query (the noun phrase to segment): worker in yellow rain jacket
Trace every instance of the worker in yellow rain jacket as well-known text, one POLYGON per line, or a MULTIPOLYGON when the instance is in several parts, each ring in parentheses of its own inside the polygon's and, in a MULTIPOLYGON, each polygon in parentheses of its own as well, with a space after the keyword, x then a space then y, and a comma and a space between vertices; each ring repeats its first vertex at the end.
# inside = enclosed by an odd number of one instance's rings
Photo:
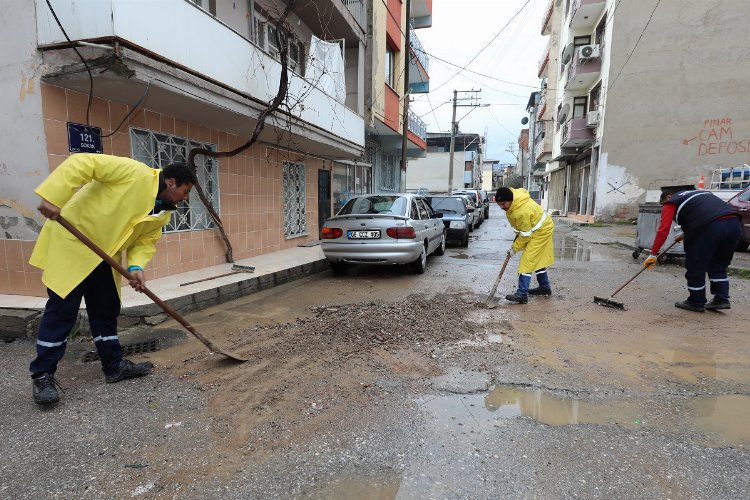
POLYGON ((97 154, 75 154, 66 159, 34 190, 42 199, 39 210, 49 220, 44 223, 29 263, 43 270, 42 279, 48 290, 48 299, 41 322, 36 347, 37 355, 30 365, 33 384, 32 397, 37 404, 51 404, 60 400, 54 376, 58 363, 64 354, 67 338, 75 323, 81 303, 84 299, 94 342, 108 383, 149 373, 154 366, 149 362, 136 364, 124 358, 117 334, 117 318, 120 312, 120 277, 107 263, 54 220, 60 214, 118 262, 122 259, 121 252, 126 252, 128 269, 134 277, 129 284, 140 292, 145 287, 144 268, 155 252, 155 246, 177 203, 186 199, 196 180, 195 174, 186 164, 176 163, 159 170, 128 158, 97 154))
POLYGON ((507 300, 515 303, 526 304, 528 300, 528 295, 547 296, 551 295, 551 287, 546 268, 554 263, 554 250, 553 245, 554 223, 541 206, 531 199, 527 190, 501 187, 497 190, 495 198, 496 202, 506 213, 507 218, 512 228, 516 234, 516 238, 507 253, 509 258, 519 251, 523 252, 518 268, 519 277, 517 291, 506 296, 507 300), (533 272, 537 276, 538 288, 529 289, 533 272))

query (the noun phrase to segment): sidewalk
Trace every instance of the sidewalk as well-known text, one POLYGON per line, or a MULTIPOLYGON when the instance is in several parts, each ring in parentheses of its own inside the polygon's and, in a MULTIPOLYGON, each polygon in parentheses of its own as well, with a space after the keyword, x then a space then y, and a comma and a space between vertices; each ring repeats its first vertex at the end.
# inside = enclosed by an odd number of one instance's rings
MULTIPOLYGON (((635 251, 636 224, 592 224, 565 217, 554 217, 557 224, 566 225, 574 229, 573 236, 590 243, 610 245, 615 244, 635 251)), ((750 278, 750 252, 735 252, 732 264, 727 270, 742 277, 750 278)), ((645 249, 640 256, 641 260, 645 259, 648 253, 645 249)))
MULTIPOLYGON (((329 269, 319 244, 313 246, 297 247, 238 261, 233 264, 256 267, 253 272, 232 272, 232 264, 223 264, 152 280, 147 283, 148 288, 157 296, 182 314, 231 300, 329 269)), ((40 317, 47 298, 15 295, 0 295, 0 338, 31 337, 35 335, 40 317)), ((168 315, 145 295, 134 291, 126 283, 122 288, 122 310, 117 327, 128 328, 141 324, 154 325, 168 319, 168 315)), ((82 323, 79 329, 86 331, 85 311, 81 310, 82 323)))

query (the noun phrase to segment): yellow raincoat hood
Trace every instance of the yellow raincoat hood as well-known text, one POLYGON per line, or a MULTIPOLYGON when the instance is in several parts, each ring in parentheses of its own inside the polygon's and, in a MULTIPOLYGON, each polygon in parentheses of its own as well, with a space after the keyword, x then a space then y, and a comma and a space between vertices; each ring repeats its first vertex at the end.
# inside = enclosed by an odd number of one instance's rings
POLYGON ((513 194, 513 200, 510 207, 506 213, 507 219, 517 235, 512 247, 515 251, 523 251, 518 270, 519 273, 529 273, 546 267, 554 263, 554 250, 552 238, 554 231, 554 224, 551 217, 546 214, 540 205, 531 199, 527 190, 520 188, 510 188, 513 194))

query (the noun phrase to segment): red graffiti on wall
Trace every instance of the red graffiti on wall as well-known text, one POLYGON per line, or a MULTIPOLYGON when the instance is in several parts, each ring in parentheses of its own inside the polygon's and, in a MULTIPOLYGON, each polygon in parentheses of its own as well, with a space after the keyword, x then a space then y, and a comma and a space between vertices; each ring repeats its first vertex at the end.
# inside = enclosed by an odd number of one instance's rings
POLYGON ((734 155, 740 153, 750 153, 750 139, 735 140, 733 136, 732 119, 728 117, 717 119, 708 119, 704 120, 703 130, 702 128, 695 137, 681 140, 683 145, 688 145, 692 142, 697 140, 698 147, 697 154, 699 156, 722 154, 734 155))

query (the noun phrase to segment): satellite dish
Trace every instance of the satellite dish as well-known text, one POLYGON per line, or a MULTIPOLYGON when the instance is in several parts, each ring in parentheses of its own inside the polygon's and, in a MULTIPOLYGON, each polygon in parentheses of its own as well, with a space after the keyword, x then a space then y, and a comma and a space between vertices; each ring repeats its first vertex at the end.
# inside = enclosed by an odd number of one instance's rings
POLYGON ((523 125, 526 125, 529 121, 528 117, 523 117, 521 121, 522 126, 523 125))
POLYGON ((559 113, 558 114, 558 123, 563 124, 566 120, 568 116, 570 110, 570 106, 569 104, 565 104, 561 109, 559 113))
POLYGON ((573 43, 569 43, 565 48, 562 53, 562 62, 563 64, 567 64, 571 59, 574 51, 574 47, 573 43))

